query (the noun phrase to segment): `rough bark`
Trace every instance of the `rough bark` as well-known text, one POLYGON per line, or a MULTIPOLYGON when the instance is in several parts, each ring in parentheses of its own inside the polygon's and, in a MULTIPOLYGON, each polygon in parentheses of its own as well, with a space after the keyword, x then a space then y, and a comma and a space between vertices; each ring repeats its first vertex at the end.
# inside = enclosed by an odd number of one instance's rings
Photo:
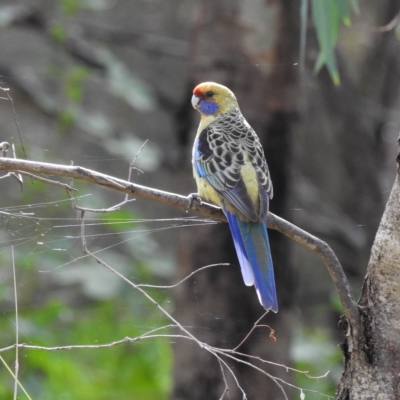
POLYGON ((350 334, 342 348, 345 356, 345 369, 337 391, 336 400, 391 399, 395 400, 400 398, 400 287, 400 170, 399 170, 372 248, 371 255, 359 305, 363 331, 357 339, 359 345, 354 349, 349 348, 349 344, 353 339, 350 334))

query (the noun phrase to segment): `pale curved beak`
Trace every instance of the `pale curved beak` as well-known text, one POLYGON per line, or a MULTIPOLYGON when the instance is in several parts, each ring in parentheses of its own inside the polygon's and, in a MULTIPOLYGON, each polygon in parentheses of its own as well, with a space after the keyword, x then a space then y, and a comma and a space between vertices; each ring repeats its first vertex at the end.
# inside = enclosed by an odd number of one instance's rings
POLYGON ((197 109, 198 108, 198 104, 200 100, 200 98, 198 96, 194 95, 193 94, 191 101, 193 108, 197 109))

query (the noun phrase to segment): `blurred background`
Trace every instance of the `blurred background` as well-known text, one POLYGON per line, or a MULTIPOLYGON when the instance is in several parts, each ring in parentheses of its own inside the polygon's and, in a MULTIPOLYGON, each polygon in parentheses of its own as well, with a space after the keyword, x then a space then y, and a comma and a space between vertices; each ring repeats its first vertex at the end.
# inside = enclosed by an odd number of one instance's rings
MULTIPOLYGON (((135 159, 132 182, 183 195, 196 191, 191 169, 191 149, 199 118, 190 103, 192 88, 202 81, 217 81, 235 92, 244 115, 259 135, 267 157, 275 191, 270 210, 329 243, 338 256, 358 299, 372 243, 395 175, 396 140, 399 132, 400 49, 397 33, 399 2, 394 0, 370 1, 326 1, 328 13, 318 8, 318 1, 295 0, 0 0, 0 87, 9 88, 17 116, 5 91, 0 98, 0 140, 15 144, 17 157, 39 161, 78 165, 127 180, 131 160, 135 159)), ((153 304, 83 252, 79 217, 62 189, 24 178, 23 191, 15 179, 0 180, 0 348, 15 344, 15 313, 12 258, 14 248, 19 312, 19 341, 41 347, 102 344, 141 334, 171 323, 153 304)), ((115 212, 86 214, 88 248, 133 282, 166 285, 177 282, 203 265, 230 263, 203 270, 173 289, 147 289, 149 294, 200 340, 217 347, 231 349, 239 344, 263 313, 254 290, 243 284, 227 225, 207 220, 174 208, 138 199, 115 212)), ((32 399, 238 399, 244 397, 228 367, 249 399, 285 399, 275 380, 247 365, 224 357, 229 393, 224 396, 225 384, 218 359, 187 339, 160 337, 107 348, 52 352, 37 350, 20 350, 20 381, 32 399)), ((277 364, 268 364, 242 357, 277 378, 291 400, 301 398, 301 387, 307 399, 321 399, 321 394, 333 396, 343 367, 339 345, 343 334, 337 326, 342 310, 325 267, 318 257, 276 232, 270 231, 280 311, 261 320, 275 330, 276 343, 269 339, 269 328, 259 327, 238 350, 277 364), (308 371, 311 376, 329 375, 318 380, 284 367, 308 371)), ((120 194, 82 182, 75 182, 79 206, 105 209, 123 200, 120 194)), ((0 362, 0 399, 12 399, 14 379, 0 362)), ((13 367, 15 351, 0 352, 4 362, 13 367)), ((161 334, 181 334, 177 328, 159 330, 161 334)), ((29 398, 19 391, 19 399, 29 398)))

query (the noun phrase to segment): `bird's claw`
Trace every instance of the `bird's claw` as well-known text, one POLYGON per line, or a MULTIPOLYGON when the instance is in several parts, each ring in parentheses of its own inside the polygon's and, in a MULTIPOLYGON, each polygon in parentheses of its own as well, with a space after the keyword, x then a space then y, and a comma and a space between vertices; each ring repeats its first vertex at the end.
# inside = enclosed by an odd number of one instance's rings
POLYGON ((194 203, 196 203, 200 205, 202 205, 202 200, 198 193, 192 193, 187 196, 189 203, 187 209, 189 209, 193 207, 194 203))

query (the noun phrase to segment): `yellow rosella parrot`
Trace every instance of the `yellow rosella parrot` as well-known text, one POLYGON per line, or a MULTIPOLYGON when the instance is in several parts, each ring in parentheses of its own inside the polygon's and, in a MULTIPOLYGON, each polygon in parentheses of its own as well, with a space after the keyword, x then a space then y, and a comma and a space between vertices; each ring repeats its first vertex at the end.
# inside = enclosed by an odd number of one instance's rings
POLYGON ((193 171, 200 197, 221 207, 227 218, 239 261, 244 282, 248 286, 255 286, 260 302, 265 309, 277 312, 278 308, 273 267, 266 225, 269 203, 273 195, 272 183, 263 150, 258 137, 241 113, 234 93, 226 87, 212 82, 204 82, 195 87, 192 98, 192 106, 200 112, 201 118, 194 145, 192 157, 193 171))

